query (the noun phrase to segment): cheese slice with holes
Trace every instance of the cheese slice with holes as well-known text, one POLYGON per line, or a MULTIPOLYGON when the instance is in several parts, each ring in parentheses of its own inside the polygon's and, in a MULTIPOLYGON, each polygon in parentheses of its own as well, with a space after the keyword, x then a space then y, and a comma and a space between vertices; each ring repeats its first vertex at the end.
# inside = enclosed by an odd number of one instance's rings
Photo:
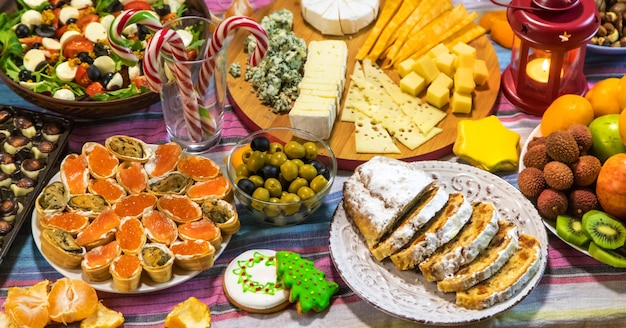
POLYGON ((355 114, 355 132, 356 152, 359 153, 400 153, 400 151, 391 137, 382 125, 378 122, 364 114, 359 112, 355 114))

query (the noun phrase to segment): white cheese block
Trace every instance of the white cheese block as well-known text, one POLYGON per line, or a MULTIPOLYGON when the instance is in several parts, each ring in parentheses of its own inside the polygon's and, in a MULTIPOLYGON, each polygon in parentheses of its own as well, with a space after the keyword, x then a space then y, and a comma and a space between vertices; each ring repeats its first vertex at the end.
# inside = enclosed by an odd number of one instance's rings
POLYGON ((378 15, 379 5, 379 0, 302 0, 302 14, 304 19, 323 34, 328 35, 347 35, 356 33, 364 28, 374 21, 378 15))
MULTIPOLYGON (((326 139, 330 137, 334 121, 334 117, 332 117, 330 111, 326 110, 317 110, 294 107, 290 110, 289 115, 290 122, 292 127, 307 131, 319 138, 326 139)), ((302 137, 307 137, 303 135, 302 137)))
POLYGON ((293 108, 300 108, 307 107, 315 109, 323 110, 327 110, 331 113, 331 117, 335 118, 337 115, 337 110, 336 103, 333 99, 329 98, 325 98, 308 95, 300 95, 294 103, 293 108))

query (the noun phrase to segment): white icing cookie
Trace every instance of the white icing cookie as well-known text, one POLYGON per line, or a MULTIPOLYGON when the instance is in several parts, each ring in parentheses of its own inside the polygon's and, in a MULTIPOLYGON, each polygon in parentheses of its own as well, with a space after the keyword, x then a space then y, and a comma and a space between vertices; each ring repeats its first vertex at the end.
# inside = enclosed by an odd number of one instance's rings
POLYGON ((228 299, 236 306, 246 311, 256 313, 269 313, 278 311, 289 305, 289 291, 284 288, 277 280, 275 251, 264 249, 258 249, 244 252, 232 260, 227 267, 224 273, 223 284, 224 291, 228 299))

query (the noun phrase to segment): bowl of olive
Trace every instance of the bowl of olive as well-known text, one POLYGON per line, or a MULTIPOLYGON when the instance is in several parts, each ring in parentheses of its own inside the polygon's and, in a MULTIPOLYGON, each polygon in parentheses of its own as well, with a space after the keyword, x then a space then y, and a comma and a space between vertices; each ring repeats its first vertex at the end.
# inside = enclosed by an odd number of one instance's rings
POLYGON ((305 131, 286 127, 275 127, 256 131, 241 139, 231 150, 228 157, 226 174, 232 184, 237 200, 247 208, 256 222, 263 225, 280 226, 294 225, 305 221, 322 203, 323 198, 328 194, 335 179, 337 168, 336 158, 330 146, 324 141, 305 131))

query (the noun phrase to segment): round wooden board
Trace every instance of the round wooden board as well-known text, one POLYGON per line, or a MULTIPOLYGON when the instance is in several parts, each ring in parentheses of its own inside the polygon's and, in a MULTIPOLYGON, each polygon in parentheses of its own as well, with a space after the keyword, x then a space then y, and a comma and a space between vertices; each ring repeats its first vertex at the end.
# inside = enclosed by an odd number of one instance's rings
MULTIPOLYGON (((384 154, 387 156, 409 161, 437 159, 452 152, 452 148, 457 136, 457 123, 461 120, 482 118, 492 114, 494 105, 499 92, 500 84, 500 71, 497 56, 492 45, 485 35, 469 43, 477 49, 477 58, 485 60, 489 70, 489 78, 487 84, 476 89, 474 99, 474 107, 471 114, 465 115, 450 114, 449 105, 444 108, 449 114, 438 125, 444 131, 425 144, 411 151, 397 141, 398 146, 401 150, 401 154, 384 154)), ((242 77, 235 78, 228 74, 228 85, 230 100, 236 113, 248 128, 255 130, 278 126, 290 126, 288 114, 276 114, 268 107, 262 104, 252 91, 251 85, 243 79, 247 59, 247 55, 243 50, 244 39, 248 36, 247 32, 239 31, 229 44, 228 53, 228 63, 241 63, 242 69, 242 77)), ((324 36, 304 21, 301 12, 300 0, 288 0, 278 1, 258 9, 251 17, 259 22, 264 17, 279 9, 289 9, 294 15, 294 33, 299 37, 307 41, 330 39, 341 39, 346 42, 349 50, 347 68, 346 86, 342 103, 342 109, 347 94, 350 77, 354 69, 356 52, 365 40, 373 24, 356 34, 345 37, 336 37, 324 36)), ((327 140, 337 158, 339 168, 350 170, 378 154, 357 154, 355 150, 355 128, 353 123, 340 121, 340 115, 336 120, 331 137, 327 140)), ((400 78, 396 71, 388 69, 387 74, 397 82, 400 78)))

